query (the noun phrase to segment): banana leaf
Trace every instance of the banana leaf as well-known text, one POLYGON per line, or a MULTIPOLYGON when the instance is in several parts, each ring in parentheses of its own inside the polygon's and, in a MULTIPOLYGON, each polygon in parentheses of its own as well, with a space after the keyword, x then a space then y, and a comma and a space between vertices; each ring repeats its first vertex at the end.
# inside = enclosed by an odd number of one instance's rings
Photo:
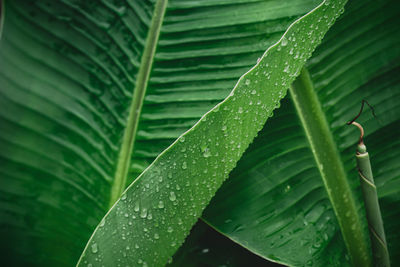
MULTIPOLYGON (((56 2, 34 1, 30 4, 6 2, 4 35, 1 44, 1 131, 2 191, 1 218, 5 240, 1 245, 9 259, 19 263, 69 265, 75 261, 94 227, 103 215, 114 202, 111 192, 114 187, 121 191, 174 139, 189 128, 207 111, 227 95, 239 76, 249 69, 267 47, 276 42, 290 23, 317 5, 317 1, 267 2, 226 2, 213 3, 206 1, 199 3, 169 2, 164 19, 135 139, 130 174, 116 182, 115 175, 126 130, 133 90, 138 77, 148 29, 151 23, 154 2, 102 3, 56 2)), ((366 79, 383 72, 390 76, 394 71, 388 61, 396 62, 396 29, 390 28, 392 35, 376 37, 387 42, 392 53, 376 56, 378 67, 365 73, 363 68, 358 74, 366 79)), ((320 87, 315 81, 315 88, 321 90, 329 80, 336 77, 320 71, 317 58, 310 61, 311 76, 320 77, 320 87)), ((339 229, 335 229, 337 251, 345 251, 339 229)), ((282 253, 270 252, 262 257, 283 261, 282 253)), ((247 234, 247 240, 239 242, 254 252, 262 254, 248 245, 254 233, 247 234)), ((320 56, 335 47, 334 36, 322 52, 320 56)), ((320 188, 328 210, 332 214, 327 197, 320 188)), ((215 216, 214 227, 218 228, 219 216, 215 216)), ((200 147, 201 153, 208 154, 207 147, 200 147)), ((90 246, 91 252, 98 250, 97 246, 90 246)), ((234 221, 230 214, 220 213, 225 216, 234 221)), ((360 30, 368 25, 360 22, 360 30)), ((392 197, 397 192, 391 186, 392 197)), ((393 118, 396 110, 389 109, 393 118)), ((224 230, 233 239, 238 238, 224 230)), ((388 117, 389 124, 396 121, 388 117)), ((288 254, 287 259, 293 259, 293 255, 288 254)), ((326 64, 333 64, 329 57, 326 64)), ((320 251, 330 250, 324 246, 320 251)), ((346 139, 347 144, 355 143, 346 139)))

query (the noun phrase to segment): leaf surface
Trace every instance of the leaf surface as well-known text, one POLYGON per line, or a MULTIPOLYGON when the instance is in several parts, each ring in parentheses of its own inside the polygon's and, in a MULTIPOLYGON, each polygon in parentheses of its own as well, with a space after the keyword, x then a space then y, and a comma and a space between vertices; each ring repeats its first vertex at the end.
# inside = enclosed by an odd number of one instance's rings
MULTIPOLYGON (((133 95, 153 14, 154 1, 42 1, 3 1, 4 26, 0 47, 0 133, 1 191, 0 218, 2 239, 0 245, 7 262, 14 265, 69 266, 75 263, 94 228, 109 208, 112 188, 120 189, 126 187, 121 183, 115 187, 116 171, 133 95)), ((320 1, 238 1, 209 1, 193 2, 169 1, 148 84, 135 140, 128 184, 153 161, 156 156, 191 126, 206 112, 227 96, 241 75, 253 66, 265 49, 276 42, 291 23, 317 5, 320 1)))
POLYGON ((90 239, 77 265, 82 266, 100 261, 106 265, 111 265, 116 261, 122 264, 164 265, 174 253, 185 238, 205 207, 263 125, 286 92, 286 88, 290 85, 311 53, 340 12, 344 2, 323 2, 322 4, 292 24, 278 43, 267 50, 256 66, 241 77, 232 92, 226 99, 204 115, 201 120, 163 152, 156 159, 127 189, 103 219, 90 239))
MULTIPOLYGON (((228 180, 221 188, 205 212, 204 219, 232 239, 260 256, 293 266, 315 265, 344 266, 343 256, 346 252, 340 228, 322 181, 320 168, 316 162, 312 148, 293 102, 292 96, 290 93, 273 117, 267 124, 242 158, 228 180)), ((392 1, 350 1, 344 14, 330 30, 307 64, 315 92, 339 152, 338 156, 343 165, 358 204, 359 213, 364 216, 354 154, 359 134, 357 130, 344 124, 358 113, 362 99, 367 99, 378 115, 375 120, 369 110, 365 110, 359 121, 364 127, 366 135, 365 143, 371 156, 372 165, 379 196, 393 266, 400 262, 399 247, 398 220, 400 208, 399 195, 398 140, 400 118, 398 64, 400 55, 399 46, 400 31, 398 25, 399 10, 391 7, 397 5, 392 1)))

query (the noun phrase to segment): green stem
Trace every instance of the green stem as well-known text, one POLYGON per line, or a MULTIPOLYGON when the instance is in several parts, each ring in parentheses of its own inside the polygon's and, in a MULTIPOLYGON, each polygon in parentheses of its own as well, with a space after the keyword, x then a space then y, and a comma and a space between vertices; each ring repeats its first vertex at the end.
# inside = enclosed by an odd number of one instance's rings
POLYGON ((377 193, 376 186, 375 186, 370 162, 369 155, 364 144, 362 143, 358 145, 356 157, 361 187, 363 195, 366 212, 370 233, 372 252, 375 266, 390 267, 390 260, 385 235, 378 198, 377 193))
POLYGON ((3 30, 4 21, 5 11, 5 6, 4 1, 2 1, 0 0, 0 39, 1 41, 3 30))
POLYGON ((371 266, 372 263, 368 246, 368 239, 362 228, 361 219, 357 211, 354 198, 352 194, 342 162, 329 127, 307 70, 303 69, 300 75, 290 89, 291 96, 303 126, 327 192, 335 213, 347 248, 354 266, 371 266))
POLYGON ((133 99, 131 104, 126 128, 124 134, 118 159, 114 180, 111 191, 110 204, 110 208, 120 196, 126 186, 126 182, 128 171, 130 166, 131 156, 133 149, 140 116, 149 78, 161 28, 168 0, 158 0, 156 3, 152 20, 145 46, 134 90, 133 99))

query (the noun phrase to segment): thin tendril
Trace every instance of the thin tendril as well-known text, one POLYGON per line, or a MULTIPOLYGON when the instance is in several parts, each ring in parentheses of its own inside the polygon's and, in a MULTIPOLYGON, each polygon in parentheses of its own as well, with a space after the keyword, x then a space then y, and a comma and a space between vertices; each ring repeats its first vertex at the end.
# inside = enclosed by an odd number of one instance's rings
POLYGON ((364 98, 362 101, 361 108, 359 112, 351 121, 347 122, 347 125, 353 125, 359 128, 360 132, 359 145, 363 145, 363 141, 364 133, 363 127, 358 123, 354 121, 359 118, 359 117, 362 113, 364 106, 365 103, 369 106, 375 119, 377 119, 374 109, 364 98))
POLYGON ((354 117, 351 121, 347 122, 347 125, 351 125, 362 113, 364 106, 365 103, 369 106, 372 112, 372 114, 377 120, 377 116, 376 116, 374 108, 364 99, 363 98, 361 108, 359 112, 356 117, 354 117))

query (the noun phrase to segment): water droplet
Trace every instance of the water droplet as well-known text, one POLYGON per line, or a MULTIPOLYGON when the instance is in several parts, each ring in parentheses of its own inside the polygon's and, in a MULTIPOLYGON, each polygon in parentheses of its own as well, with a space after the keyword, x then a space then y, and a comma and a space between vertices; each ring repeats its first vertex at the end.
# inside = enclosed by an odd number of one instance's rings
POLYGON ((127 197, 126 194, 124 194, 121 196, 121 200, 126 200, 127 197))
POLYGON ((329 238, 327 234, 328 233, 324 233, 323 238, 325 238, 323 239, 327 241, 329 238))
POLYGON ((91 246, 91 250, 93 253, 97 253, 98 252, 98 248, 97 243, 93 243, 91 246))
POLYGON ((246 79, 245 82, 246 85, 248 85, 252 82, 248 79, 246 79))
POLYGON ((185 137, 183 136, 178 140, 182 143, 185 141, 185 137))
POLYGON ((136 202, 134 207, 134 211, 137 212, 140 210, 139 204, 140 203, 136 202))
POLYGON ((287 185, 284 190, 285 193, 289 192, 291 188, 291 186, 289 185, 287 185))
POLYGON ((169 233, 173 232, 173 228, 172 227, 168 227, 167 230, 168 234, 169 233))
POLYGON ((169 198, 171 201, 175 201, 176 200, 176 196, 174 192, 170 192, 170 194, 169 198))
POLYGON ((253 95, 257 94, 256 93, 256 90, 252 90, 251 93, 253 95))
POLYGON ((146 218, 147 216, 147 209, 146 208, 142 208, 140 215, 141 218, 146 218))
POLYGON ((210 152, 209 148, 205 148, 203 152, 203 156, 206 158, 211 156, 211 152, 210 152))
POLYGON ((288 41, 284 36, 281 43, 282 46, 286 46, 288 42, 288 41))
POLYGON ((243 113, 243 109, 244 108, 240 107, 239 106, 238 113, 243 113))
POLYGON ((227 130, 227 126, 225 125, 223 125, 221 129, 222 131, 226 131, 227 130))
POLYGON ((289 68, 290 68, 288 64, 284 69, 284 72, 287 73, 289 72, 289 68))
POLYGON ((154 239, 157 239, 155 240, 159 239, 159 234, 155 233, 154 235, 154 239))
POLYGON ((182 169, 187 169, 187 164, 188 163, 184 162, 182 164, 182 169))
POLYGON ((100 223, 99 226, 102 227, 105 225, 105 219, 103 218, 100 223))
POLYGON ((164 209, 164 202, 163 201, 159 201, 158 206, 158 208, 162 209, 163 207, 164 209))
POLYGON ((123 215, 127 218, 130 216, 128 215, 130 214, 126 213, 123 215))

